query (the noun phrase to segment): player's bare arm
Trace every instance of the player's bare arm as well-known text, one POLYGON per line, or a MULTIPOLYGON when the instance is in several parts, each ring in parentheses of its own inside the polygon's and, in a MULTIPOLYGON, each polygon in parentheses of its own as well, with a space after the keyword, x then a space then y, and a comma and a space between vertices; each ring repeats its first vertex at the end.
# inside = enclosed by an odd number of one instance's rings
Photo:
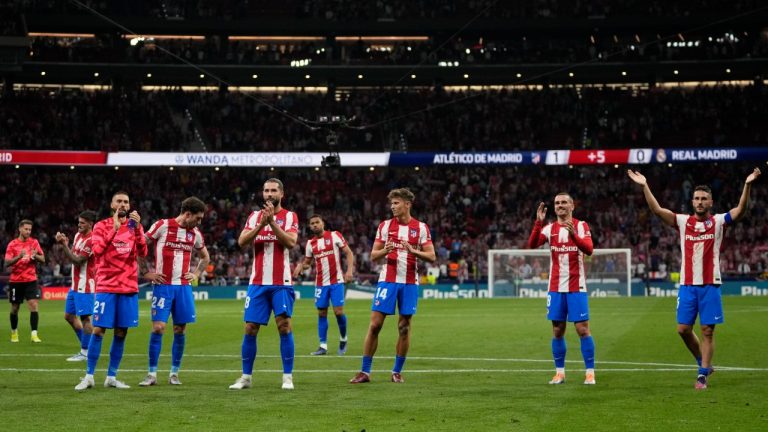
POLYGON ((294 270, 293 275, 294 278, 299 278, 302 272, 308 269, 310 266, 312 262, 313 258, 305 256, 302 261, 302 262, 298 264, 294 270))
POLYGON ((342 250, 346 257, 347 269, 344 276, 344 280, 348 283, 354 281, 355 263, 355 259, 350 247, 347 244, 342 250))
POLYGON ((160 273, 152 272, 149 269, 146 257, 139 256, 138 259, 139 271, 142 276, 145 280, 149 281, 155 284, 166 284, 166 279, 164 275, 160 273))
POLYGON ((33 251, 31 258, 43 264, 45 264, 46 260, 44 255, 42 251, 36 250, 37 251, 33 251))
POLYGON ((68 237, 64 234, 60 232, 57 232, 55 238, 57 243, 61 245, 65 254, 70 261, 74 264, 79 266, 88 261, 88 256, 75 255, 71 250, 68 243, 69 241, 68 237))
POLYGON ((376 262, 380 260, 389 254, 395 247, 391 241, 387 241, 386 243, 378 242, 374 242, 370 256, 371 262, 376 262))
POLYGON ((638 171, 628 170, 627 173, 631 180, 642 186, 644 195, 649 207, 653 213, 660 217, 663 222, 670 226, 675 226, 675 214, 671 210, 661 207, 649 188, 645 176, 638 171))
POLYGON ((745 182, 744 186, 738 205, 734 208, 729 211, 731 218, 735 221, 741 218, 745 213, 747 209, 751 187, 752 183, 762 174, 759 168, 754 168, 753 172, 749 174, 745 182))
POLYGON ((403 242, 404 245, 407 251, 423 261, 432 263, 436 261, 436 256, 433 243, 422 246, 421 250, 417 249, 407 242, 403 242))
POLYGON ((210 262, 210 255, 206 247, 204 247, 197 252, 200 254, 200 259, 196 268, 194 271, 191 271, 184 274, 184 278, 191 281, 194 280, 199 280, 200 276, 210 262))
POLYGON ((259 223, 253 230, 243 230, 238 239, 238 243, 241 248, 251 245, 256 237, 266 225, 267 226, 274 215, 274 207, 271 202, 267 201, 261 211, 259 223))

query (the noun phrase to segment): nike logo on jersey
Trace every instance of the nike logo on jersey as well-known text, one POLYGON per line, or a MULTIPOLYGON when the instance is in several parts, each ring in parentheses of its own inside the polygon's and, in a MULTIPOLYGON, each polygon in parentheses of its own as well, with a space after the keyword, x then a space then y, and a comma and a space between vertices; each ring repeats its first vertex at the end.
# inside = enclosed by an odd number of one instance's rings
POLYGON ((717 320, 721 319, 723 317, 721 316, 715 316, 714 319, 717 320))
POLYGON ((587 315, 587 313, 581 313, 580 316, 583 317, 587 315))

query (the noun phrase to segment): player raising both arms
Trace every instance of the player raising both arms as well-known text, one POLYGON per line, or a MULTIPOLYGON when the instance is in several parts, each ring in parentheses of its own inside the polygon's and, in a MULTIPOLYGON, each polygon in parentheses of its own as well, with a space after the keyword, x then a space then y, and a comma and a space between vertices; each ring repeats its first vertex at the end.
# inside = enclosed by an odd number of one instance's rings
POLYGON ((410 213, 415 194, 405 188, 391 190, 388 196, 393 218, 381 222, 377 230, 374 244, 370 255, 371 261, 387 260, 382 268, 373 302, 369 328, 364 344, 364 350, 361 370, 349 383, 356 384, 369 382, 373 359, 378 343, 378 336, 386 316, 394 314, 396 303, 399 309, 398 336, 395 361, 391 377, 391 382, 404 383, 401 373, 410 344, 410 325, 417 308, 418 294, 418 282, 417 259, 429 262, 437 261, 428 225, 412 217, 410 213))
POLYGON ((584 384, 595 384, 594 360, 595 352, 594 342, 589 329, 589 317, 588 298, 584 265, 584 255, 592 256, 593 246, 590 230, 586 222, 573 218, 574 203, 572 197, 566 191, 556 194, 554 201, 556 221, 545 225, 547 207, 543 202, 538 205, 537 217, 528 241, 528 248, 537 248, 549 242, 551 255, 549 287, 547 298, 547 317, 553 325, 552 353, 557 373, 548 384, 561 384, 565 382, 565 368, 566 346, 565 339, 566 321, 573 322, 581 342, 581 350, 586 370, 584 384))
POLYGON ((636 171, 628 170, 629 178, 642 187, 645 199, 650 209, 666 224, 677 229, 681 242, 682 264, 680 274, 680 285, 678 293, 677 312, 678 332, 699 365, 695 389, 706 389, 708 384, 708 376, 713 372, 712 361, 714 350, 714 333, 716 325, 724 322, 720 286, 722 282, 719 257, 726 226, 731 224, 743 216, 747 208, 752 183, 760 176, 761 171, 757 167, 747 176, 738 206, 725 213, 711 214, 714 203, 711 190, 708 186, 702 185, 694 187, 692 202, 694 215, 678 214, 661 207, 649 188, 645 176, 636 171), (702 337, 701 342, 692 329, 698 314, 702 337))
POLYGON ((323 220, 320 215, 315 214, 310 217, 309 224, 313 237, 307 241, 303 263, 296 266, 294 277, 298 278, 304 270, 308 269, 314 259, 316 266, 316 276, 315 305, 318 311, 318 323, 319 349, 310 354, 315 355, 325 355, 328 348, 327 344, 328 322, 327 316, 329 303, 332 301, 340 335, 338 355, 345 355, 347 343, 347 318, 343 310, 345 297, 344 284, 352 281, 354 277, 355 260, 352 252, 341 233, 337 231, 327 231, 323 220), (347 268, 346 272, 342 273, 341 259, 341 251, 346 255, 347 268))

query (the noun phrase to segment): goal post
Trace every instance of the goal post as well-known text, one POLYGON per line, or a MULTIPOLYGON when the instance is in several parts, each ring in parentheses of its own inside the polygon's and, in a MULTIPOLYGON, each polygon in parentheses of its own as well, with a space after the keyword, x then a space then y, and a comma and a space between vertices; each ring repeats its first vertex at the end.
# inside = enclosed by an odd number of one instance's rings
MULTIPOLYGON (((550 263, 550 251, 546 249, 489 249, 488 254, 488 288, 490 297, 545 297, 548 290, 550 263)), ((590 296, 631 296, 632 277, 631 272, 631 248, 613 248, 611 249, 594 249, 592 256, 584 256, 587 291, 590 296)))

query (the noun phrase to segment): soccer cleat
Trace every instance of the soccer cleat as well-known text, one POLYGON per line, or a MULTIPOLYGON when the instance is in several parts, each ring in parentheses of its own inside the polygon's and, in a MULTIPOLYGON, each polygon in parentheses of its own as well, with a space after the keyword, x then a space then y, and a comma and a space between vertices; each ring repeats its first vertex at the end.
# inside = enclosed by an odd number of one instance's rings
POLYGON ((249 378, 245 378, 241 376, 234 384, 229 386, 229 389, 235 390, 239 390, 249 388, 251 387, 251 379, 249 378))
POLYGON ((345 355, 347 348, 347 341, 340 341, 339 344, 339 348, 337 354, 341 356, 341 355, 345 355))
POLYGON ((79 384, 75 386, 75 390, 77 391, 81 391, 94 387, 95 383, 93 378, 87 376, 82 378, 79 384))
POLYGON ((294 388, 293 380, 291 375, 285 375, 283 376, 282 389, 285 390, 293 390, 294 388))
POLYGON ((349 383, 353 384, 368 383, 370 382, 370 375, 362 371, 357 373, 355 377, 350 380, 349 383))
POLYGON ((174 373, 169 375, 168 383, 172 385, 182 385, 181 381, 179 379, 178 375, 174 373))
POLYGON ((150 374, 148 374, 138 385, 142 387, 144 387, 153 386, 157 384, 157 377, 150 374))
POLYGON ((34 343, 41 343, 42 341, 37 334, 32 334, 31 337, 31 341, 34 343))
POLYGON ((585 376, 584 384, 587 385, 595 385, 596 383, 595 377, 594 373, 587 373, 585 376))
POLYGON ((87 361, 87 356, 79 352, 78 353, 66 359, 66 361, 71 362, 87 361))
POLYGON ((703 390, 707 388, 707 376, 705 375, 700 375, 699 374, 695 383, 695 389, 698 390, 703 390))
POLYGON ((17 343, 19 342, 19 338, 18 333, 17 331, 12 331, 11 334, 11 342, 13 343, 17 343))
POLYGON ((310 353, 310 355, 316 356, 325 355, 327 354, 327 350, 325 348, 319 347, 318 350, 315 351, 310 353))
POLYGON ((118 380, 114 377, 108 377, 105 379, 104 386, 105 388, 109 388, 126 389, 130 388, 130 386, 118 380))
POLYGON ((393 372, 391 376, 391 381, 394 383, 404 383, 404 379, 402 378, 401 374, 397 372, 393 372))
POLYGON ((549 381, 549 384, 553 385, 566 383, 565 382, 565 375, 561 373, 556 373, 553 378, 549 381))

